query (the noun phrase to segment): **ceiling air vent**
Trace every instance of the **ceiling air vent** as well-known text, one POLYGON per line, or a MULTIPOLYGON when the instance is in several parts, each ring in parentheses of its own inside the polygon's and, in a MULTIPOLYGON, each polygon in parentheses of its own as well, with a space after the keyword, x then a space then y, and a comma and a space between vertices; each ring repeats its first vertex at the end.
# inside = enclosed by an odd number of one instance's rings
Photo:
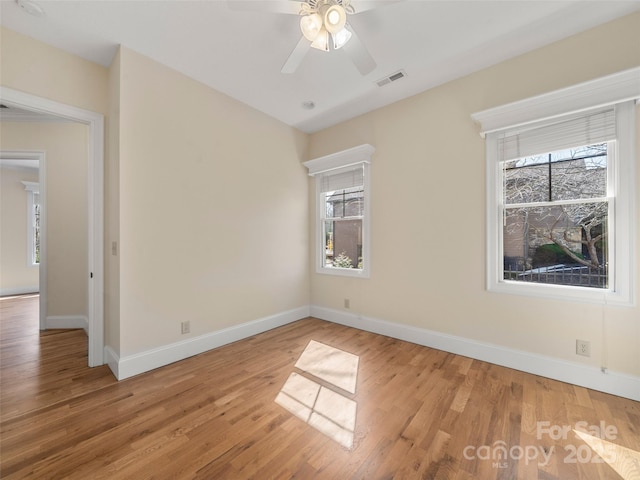
POLYGON ((403 78, 407 76, 405 70, 401 70, 381 79, 375 82, 380 87, 384 86, 403 78))

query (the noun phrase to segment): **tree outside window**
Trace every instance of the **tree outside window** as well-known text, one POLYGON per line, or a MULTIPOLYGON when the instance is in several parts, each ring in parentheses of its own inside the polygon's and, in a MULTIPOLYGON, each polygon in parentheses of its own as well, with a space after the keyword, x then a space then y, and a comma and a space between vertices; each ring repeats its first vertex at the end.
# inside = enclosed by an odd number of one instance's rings
POLYGON ((608 287, 607 266, 608 231, 607 226, 609 206, 607 195, 607 161, 610 144, 601 143, 504 162, 504 219, 503 232, 504 278, 510 280, 604 288, 608 287))

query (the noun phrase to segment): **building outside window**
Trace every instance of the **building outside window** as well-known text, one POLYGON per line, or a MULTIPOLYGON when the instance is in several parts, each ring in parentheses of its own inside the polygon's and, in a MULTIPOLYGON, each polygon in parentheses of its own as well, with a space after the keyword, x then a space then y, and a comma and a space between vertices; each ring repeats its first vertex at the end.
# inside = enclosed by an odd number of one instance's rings
MULTIPOLYGON (((325 204, 323 226, 324 230, 323 237, 325 241, 325 248, 324 267, 363 269, 363 240, 362 229, 364 217, 364 188, 362 184, 353 187, 323 192, 321 201, 325 204)), ((355 183, 363 183, 364 173, 364 168, 361 164, 357 170, 350 172, 355 178, 355 183)))

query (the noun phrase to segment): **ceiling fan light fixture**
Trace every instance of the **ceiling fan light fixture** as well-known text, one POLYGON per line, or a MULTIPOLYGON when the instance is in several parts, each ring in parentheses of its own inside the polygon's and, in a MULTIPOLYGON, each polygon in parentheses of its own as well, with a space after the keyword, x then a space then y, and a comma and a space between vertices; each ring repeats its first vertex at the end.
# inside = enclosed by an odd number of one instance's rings
POLYGON ((344 9, 341 5, 336 4, 329 7, 324 14, 324 25, 328 32, 332 34, 337 33, 343 29, 346 23, 346 13, 344 9))
POLYGON ((34 1, 30 0, 15 0, 18 6, 26 12, 31 15, 37 17, 44 17, 45 13, 44 9, 38 4, 34 1))
POLYGON ((315 39, 311 44, 311 47, 320 50, 325 51, 329 51, 329 32, 323 27, 315 39))
POLYGON ((300 21, 300 27, 302 32, 306 39, 312 42, 316 40, 321 31, 323 26, 322 17, 317 13, 313 13, 308 15, 303 16, 300 21))
POLYGON ((334 49, 338 49, 344 46, 349 40, 352 36, 351 32, 345 28, 344 28, 336 33, 332 33, 333 42, 334 49))

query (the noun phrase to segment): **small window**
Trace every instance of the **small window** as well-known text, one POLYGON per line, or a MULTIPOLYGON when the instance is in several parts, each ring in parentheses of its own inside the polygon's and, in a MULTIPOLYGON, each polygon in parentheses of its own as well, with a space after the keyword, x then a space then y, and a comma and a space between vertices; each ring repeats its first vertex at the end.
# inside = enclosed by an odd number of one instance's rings
POLYGON ((40 223, 41 209, 39 188, 39 184, 34 182, 29 182, 23 181, 27 195, 27 262, 28 266, 38 266, 40 262, 40 223))
POLYGON ((312 160, 305 163, 316 182, 316 223, 317 227, 316 248, 316 272, 339 275, 369 277, 369 172, 369 168, 373 146, 363 145, 346 151, 312 160))

